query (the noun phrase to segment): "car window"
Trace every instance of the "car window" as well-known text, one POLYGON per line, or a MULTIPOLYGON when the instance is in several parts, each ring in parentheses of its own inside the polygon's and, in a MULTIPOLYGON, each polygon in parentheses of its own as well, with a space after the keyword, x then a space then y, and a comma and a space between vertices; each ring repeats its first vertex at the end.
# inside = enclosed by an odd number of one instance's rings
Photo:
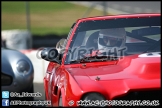
POLYGON ((78 30, 77 28, 73 37, 73 42, 71 42, 69 50, 68 55, 66 58, 66 63, 68 64, 73 60, 78 59, 79 54, 85 54, 84 57, 87 54, 92 53, 91 49, 94 50, 100 50, 105 48, 109 48, 109 49, 113 47, 113 42, 115 43, 116 47, 120 48, 125 47, 126 49, 124 52, 125 56, 129 55, 142 53, 148 50, 149 51, 154 51, 158 52, 160 48, 159 47, 161 40, 161 32, 160 17, 148 17, 144 18, 137 18, 121 19, 117 19, 107 20, 85 21, 81 23, 78 26, 78 30), (80 52, 77 51, 81 50, 80 51, 80 52))

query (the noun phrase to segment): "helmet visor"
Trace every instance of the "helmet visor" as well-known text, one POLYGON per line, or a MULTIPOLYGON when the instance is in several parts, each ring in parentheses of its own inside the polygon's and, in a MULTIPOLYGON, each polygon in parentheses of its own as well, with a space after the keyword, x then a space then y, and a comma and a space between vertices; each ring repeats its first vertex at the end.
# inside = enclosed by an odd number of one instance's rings
POLYGON ((99 44, 103 46, 110 47, 120 47, 123 41, 123 38, 121 38, 113 36, 99 36, 99 44))

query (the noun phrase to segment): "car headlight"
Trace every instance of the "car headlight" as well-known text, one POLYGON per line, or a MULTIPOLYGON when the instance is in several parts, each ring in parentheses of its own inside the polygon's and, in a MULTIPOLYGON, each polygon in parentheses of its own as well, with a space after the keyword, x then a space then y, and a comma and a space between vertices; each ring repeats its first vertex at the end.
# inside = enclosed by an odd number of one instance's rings
POLYGON ((96 92, 92 93, 88 93, 83 96, 81 100, 85 102, 84 104, 86 104, 83 106, 90 106, 92 105, 87 105, 90 103, 94 105, 92 106, 96 106, 105 107, 103 101, 104 103, 105 97, 98 93, 94 93, 96 92))
POLYGON ((24 60, 20 60, 19 62, 18 60, 16 67, 18 71, 19 72, 23 74, 25 74, 29 71, 30 67, 29 63, 28 62, 24 60))

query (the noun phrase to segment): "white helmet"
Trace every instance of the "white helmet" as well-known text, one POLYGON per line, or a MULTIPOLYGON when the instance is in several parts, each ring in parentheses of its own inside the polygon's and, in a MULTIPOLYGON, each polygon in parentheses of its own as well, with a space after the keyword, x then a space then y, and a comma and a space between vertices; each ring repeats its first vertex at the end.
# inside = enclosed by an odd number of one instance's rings
POLYGON ((124 28, 114 28, 112 29, 104 29, 100 30, 99 36, 98 39, 98 46, 99 50, 102 50, 100 51, 107 49, 112 49, 114 47, 123 47, 125 45, 126 39, 126 32, 124 28))

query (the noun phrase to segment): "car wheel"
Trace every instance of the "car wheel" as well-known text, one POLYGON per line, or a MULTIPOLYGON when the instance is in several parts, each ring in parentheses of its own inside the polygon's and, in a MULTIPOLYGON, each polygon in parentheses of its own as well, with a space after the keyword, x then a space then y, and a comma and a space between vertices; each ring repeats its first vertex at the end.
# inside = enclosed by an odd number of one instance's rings
POLYGON ((62 100, 62 95, 60 95, 59 100, 59 107, 63 107, 62 100))

